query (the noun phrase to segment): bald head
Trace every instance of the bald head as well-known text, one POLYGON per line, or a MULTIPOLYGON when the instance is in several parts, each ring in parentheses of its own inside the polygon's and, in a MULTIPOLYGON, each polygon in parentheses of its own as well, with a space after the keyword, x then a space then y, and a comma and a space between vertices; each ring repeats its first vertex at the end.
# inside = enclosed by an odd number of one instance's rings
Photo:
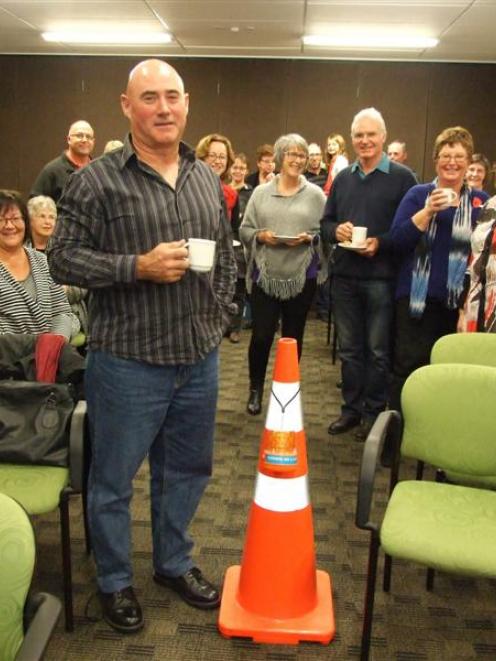
POLYGON ((176 70, 165 62, 157 59, 150 59, 137 64, 130 73, 125 93, 121 94, 121 104, 123 112, 130 122, 131 132, 134 147, 139 152, 162 154, 166 151, 177 152, 181 138, 185 129, 190 97, 184 91, 184 84, 176 70))
POLYGON ((67 138, 69 158, 77 162, 81 162, 81 160, 88 160, 93 150, 95 142, 93 129, 87 121, 83 120, 79 120, 70 125, 67 138))
POLYGON ((141 62, 132 69, 129 75, 126 90, 126 95, 133 94, 137 88, 158 77, 164 77, 171 80, 175 80, 177 88, 180 92, 184 94, 184 84, 182 79, 174 68, 165 62, 157 59, 150 59, 141 62))
POLYGON ((390 160, 400 163, 405 163, 408 157, 406 149, 406 144, 407 143, 395 140, 389 144, 387 150, 387 154, 390 160))

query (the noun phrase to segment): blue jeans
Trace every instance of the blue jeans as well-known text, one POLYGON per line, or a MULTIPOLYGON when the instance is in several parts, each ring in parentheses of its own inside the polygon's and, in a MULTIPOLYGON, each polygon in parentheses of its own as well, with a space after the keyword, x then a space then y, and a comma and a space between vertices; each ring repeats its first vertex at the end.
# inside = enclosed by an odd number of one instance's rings
POLYGON ((194 566, 190 554, 193 544, 187 530, 211 475, 215 416, 218 388, 218 349, 193 365, 157 366, 132 360, 122 359, 100 351, 89 353, 85 385, 92 443, 92 460, 89 479, 88 504, 89 521, 100 591, 114 592, 132 584, 130 513, 129 508, 132 495, 132 481, 145 457, 149 454, 154 571, 170 576, 180 576, 194 566))
POLYGON ((339 343, 339 353, 342 370, 342 395, 343 399, 342 414, 346 416, 355 416, 370 420, 374 419, 386 407, 390 374, 393 311, 393 282, 386 280, 370 280, 333 276, 331 294, 339 343))

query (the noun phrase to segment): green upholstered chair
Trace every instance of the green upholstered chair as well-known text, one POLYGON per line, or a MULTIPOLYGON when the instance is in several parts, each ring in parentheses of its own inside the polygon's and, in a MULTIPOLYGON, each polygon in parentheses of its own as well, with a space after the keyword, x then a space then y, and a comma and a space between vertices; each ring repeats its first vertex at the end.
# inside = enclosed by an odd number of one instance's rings
MULTIPOLYGON (((357 527, 370 531, 369 562, 362 637, 362 661, 368 659, 372 623, 378 553, 381 546, 387 555, 413 561, 434 569, 471 576, 496 577, 496 492, 486 489, 435 481, 417 480, 398 481, 400 458, 408 457, 479 479, 496 474, 496 420, 492 414, 496 397, 496 370, 490 367, 458 364, 438 364, 419 368, 406 381, 402 394, 404 426, 402 441, 400 414, 390 410, 379 415, 365 443, 360 472, 356 518, 357 527), (372 506, 374 480, 380 456, 386 437, 395 449, 391 474, 390 497, 381 523, 372 521, 372 506)), ((384 590, 389 591, 389 580, 385 575, 384 590)))
POLYGON ((61 608, 60 601, 48 593, 29 594, 36 554, 34 532, 28 514, 17 502, 4 494, 0 493, 0 660, 5 661, 34 661, 41 659, 60 614, 61 608))
MULTIPOLYGON (((457 333, 441 337, 435 344, 431 353, 431 364, 450 363, 481 365, 496 367, 496 334, 486 333, 457 333)), ((444 477, 452 482, 478 486, 482 481, 469 475, 465 475, 452 471, 443 470, 444 477)), ((496 489, 496 475, 485 477, 482 483, 491 488, 496 489)))
POLYGON ((435 343, 431 352, 431 364, 446 363, 458 363, 484 365, 496 368, 496 334, 486 333, 456 333, 443 336, 435 343))
POLYGON ((19 464, 0 463, 0 492, 18 501, 30 515, 43 515, 59 508, 60 514, 63 588, 64 592, 65 624, 68 631, 73 631, 72 569, 69 515, 69 498, 75 494, 82 494, 85 484, 85 448, 86 402, 79 401, 71 418, 69 461, 69 467, 59 467, 19 464))

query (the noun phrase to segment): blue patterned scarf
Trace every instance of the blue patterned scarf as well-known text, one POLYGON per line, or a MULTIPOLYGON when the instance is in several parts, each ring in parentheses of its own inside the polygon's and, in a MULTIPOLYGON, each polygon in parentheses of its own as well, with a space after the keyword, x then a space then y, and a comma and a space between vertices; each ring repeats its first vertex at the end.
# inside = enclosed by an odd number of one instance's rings
MULTIPOLYGON (((470 251, 470 240, 472 229, 470 188, 464 185, 460 193, 460 202, 453 219, 451 239, 449 253, 446 306, 450 309, 456 309, 462 291, 467 262, 470 251)), ((410 315, 415 318, 420 318, 424 312, 427 295, 431 266, 432 248, 436 235, 437 227, 436 216, 434 215, 416 247, 414 258, 410 297, 410 315)), ((437 180, 434 180, 434 187, 438 186, 437 180)))

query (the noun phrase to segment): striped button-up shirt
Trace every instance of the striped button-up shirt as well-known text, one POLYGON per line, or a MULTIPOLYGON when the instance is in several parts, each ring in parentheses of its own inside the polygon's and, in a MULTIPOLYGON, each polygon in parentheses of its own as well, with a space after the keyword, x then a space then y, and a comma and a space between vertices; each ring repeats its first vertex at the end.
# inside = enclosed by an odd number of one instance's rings
POLYGON ((160 365, 193 364, 205 356, 220 343, 229 318, 236 274, 230 225, 227 221, 220 180, 207 165, 196 159, 190 148, 181 142, 179 174, 174 190, 155 170, 138 160, 129 136, 123 148, 99 158, 70 177, 58 206, 58 220, 48 253, 51 272, 57 282, 89 288, 89 329, 91 349, 105 351, 117 356, 160 365), (216 240, 216 264, 211 274, 189 271, 176 283, 157 283, 136 279, 136 257, 153 249, 158 244, 193 237, 216 240))

